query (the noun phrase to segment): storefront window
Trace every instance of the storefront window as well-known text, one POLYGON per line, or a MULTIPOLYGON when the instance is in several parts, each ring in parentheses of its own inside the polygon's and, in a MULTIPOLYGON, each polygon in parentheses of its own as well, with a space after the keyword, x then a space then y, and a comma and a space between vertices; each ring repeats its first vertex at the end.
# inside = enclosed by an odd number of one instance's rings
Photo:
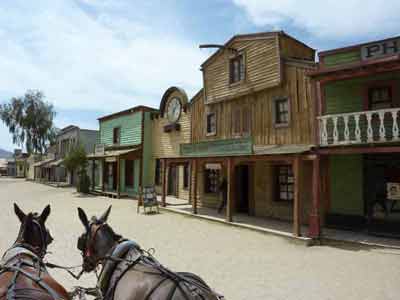
POLYGON ((205 169, 205 173, 204 171, 205 177, 204 182, 205 186, 204 187, 205 193, 217 193, 218 191, 219 182, 220 174, 220 170, 214 169, 205 169))
POLYGON ((293 174, 292 167, 293 166, 287 165, 276 166, 277 182, 277 195, 276 200, 279 201, 293 201, 294 197, 294 178, 293 174))

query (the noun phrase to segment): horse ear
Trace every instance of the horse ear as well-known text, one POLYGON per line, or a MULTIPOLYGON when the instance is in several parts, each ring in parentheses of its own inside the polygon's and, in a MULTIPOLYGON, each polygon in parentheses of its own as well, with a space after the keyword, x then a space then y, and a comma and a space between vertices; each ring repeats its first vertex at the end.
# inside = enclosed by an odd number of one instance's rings
POLYGON ((26 215, 19 207, 15 202, 14 204, 14 209, 15 213, 19 219, 21 223, 23 223, 25 219, 26 215))
POLYGON ((109 207, 103 214, 99 219, 100 222, 105 223, 107 220, 111 210, 112 206, 111 204, 109 207))
POLYGON ((40 218, 39 218, 41 223, 44 224, 48 217, 51 211, 50 205, 47 205, 42 212, 40 216, 40 218))
POLYGON ((86 214, 79 206, 78 208, 78 214, 81 221, 86 230, 89 231, 90 227, 89 226, 89 222, 86 214))

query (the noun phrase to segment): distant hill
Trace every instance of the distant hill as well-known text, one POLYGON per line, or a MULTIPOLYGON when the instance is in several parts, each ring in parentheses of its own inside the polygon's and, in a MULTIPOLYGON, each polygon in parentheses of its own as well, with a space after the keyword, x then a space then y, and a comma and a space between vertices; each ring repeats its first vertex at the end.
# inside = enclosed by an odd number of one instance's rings
POLYGON ((0 158, 11 158, 13 154, 13 153, 0 148, 0 158))

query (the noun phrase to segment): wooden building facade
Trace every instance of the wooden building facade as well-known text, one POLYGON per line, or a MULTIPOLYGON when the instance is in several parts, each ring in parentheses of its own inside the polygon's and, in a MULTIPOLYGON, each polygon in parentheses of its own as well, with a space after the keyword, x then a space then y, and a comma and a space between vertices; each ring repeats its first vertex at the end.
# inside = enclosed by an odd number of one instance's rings
POLYGON ((325 225, 356 230, 366 230, 379 234, 400 235, 400 213, 400 147, 399 122, 400 100, 400 38, 396 37, 388 39, 319 53, 319 69, 311 74, 316 88, 318 103, 318 128, 319 148, 316 153, 327 163, 327 174, 328 196, 321 204, 322 217, 325 221, 325 225))
POLYGON ((142 187, 151 184, 152 178, 151 168, 150 168, 152 156, 152 141, 151 114, 157 110, 143 106, 138 106, 133 108, 99 118, 100 131, 99 132, 99 142, 95 147, 95 152, 88 156, 91 161, 92 185, 92 191, 119 198, 123 196, 138 197, 142 187))
MULTIPOLYGON (((174 158, 176 159, 180 157, 180 145, 191 141, 191 118, 190 107, 187 94, 184 90, 178 87, 171 87, 165 91, 160 103, 159 112, 153 113, 152 128, 152 148, 153 152, 152 163, 152 168, 154 171, 153 181, 158 194, 162 194, 164 173, 163 162, 168 158, 174 158)), ((188 159, 174 164, 172 162, 165 171, 165 175, 166 195, 190 201, 190 164, 188 159)))
POLYGON ((319 189, 313 187, 319 179, 319 160, 309 152, 315 143, 315 105, 313 101, 311 85, 307 73, 315 69, 314 57, 316 51, 281 31, 234 36, 202 64, 203 80, 203 90, 190 102, 191 126, 191 142, 180 145, 180 158, 166 160, 165 169, 171 163, 189 160, 191 173, 191 200, 195 214, 200 206, 216 208, 221 204, 220 184, 226 179, 227 186, 226 220, 231 221, 236 213, 243 213, 256 216, 269 217, 292 221, 294 235, 300 235, 300 225, 309 221, 310 214, 314 215, 313 222, 319 223, 313 205, 319 194, 319 189))

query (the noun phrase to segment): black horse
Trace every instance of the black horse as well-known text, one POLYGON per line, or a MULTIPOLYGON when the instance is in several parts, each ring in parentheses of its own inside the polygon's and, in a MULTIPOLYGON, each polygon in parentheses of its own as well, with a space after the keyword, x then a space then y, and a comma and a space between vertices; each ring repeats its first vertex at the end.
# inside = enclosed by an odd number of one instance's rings
POLYGON ((48 205, 40 215, 36 213, 30 213, 26 215, 15 203, 14 210, 21 223, 19 233, 15 242, 11 248, 5 252, 0 263, 0 299, 15 300, 19 299, 28 300, 66 300, 70 299, 65 289, 50 276, 46 269, 43 259, 46 253, 48 246, 53 240, 45 225, 45 223, 50 213, 50 206, 48 205))
POLYGON ((92 272, 99 264, 103 264, 98 284, 103 296, 107 300, 202 300, 216 300, 224 298, 216 293, 197 275, 185 272, 173 272, 162 265, 149 253, 143 250, 138 244, 115 233, 111 227, 106 223, 111 209, 111 205, 100 218, 93 217, 89 223, 86 213, 78 207, 79 217, 86 230, 78 239, 78 249, 82 251, 83 259, 83 271, 92 272))

